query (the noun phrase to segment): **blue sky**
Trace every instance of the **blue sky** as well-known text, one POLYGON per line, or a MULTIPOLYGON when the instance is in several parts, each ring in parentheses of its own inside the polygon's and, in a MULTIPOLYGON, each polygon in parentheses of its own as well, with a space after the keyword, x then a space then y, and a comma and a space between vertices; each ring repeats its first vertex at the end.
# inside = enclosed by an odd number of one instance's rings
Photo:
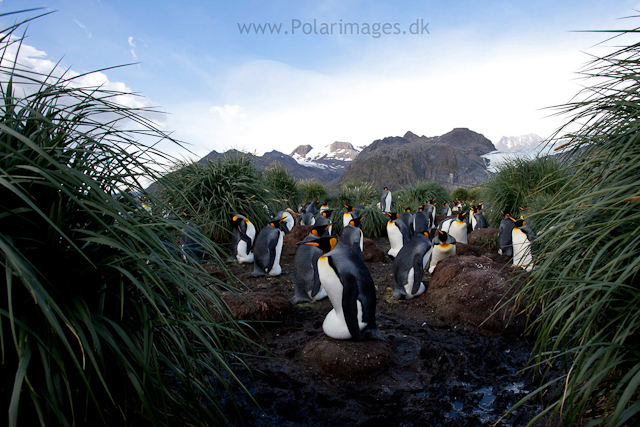
MULTIPOLYGON (((619 41, 593 47, 607 36, 573 31, 578 30, 629 28, 638 22, 617 19, 635 14, 639 1, 404 1, 400 2, 317 0, 236 1, 90 0, 2 0, 0 6, 2 13, 39 6, 56 12, 29 24, 26 52, 33 66, 45 68, 62 59, 62 66, 79 73, 132 62, 139 64, 107 71, 92 80, 142 94, 146 99, 139 105, 156 105, 167 114, 153 117, 163 129, 189 144, 192 154, 168 145, 163 149, 181 157, 199 158, 211 151, 238 148, 261 153, 273 149, 288 153, 302 143, 318 147, 339 140, 363 146, 385 136, 403 135, 408 129, 419 135, 437 136, 457 127, 467 127, 497 142, 500 137, 536 133, 545 138, 564 121, 559 118, 548 118, 547 107, 568 102, 583 84, 574 73, 589 59, 585 53, 603 54, 619 41), (386 31, 399 34, 340 34, 339 23, 355 23, 362 30, 367 26, 390 24, 386 31), (281 24, 280 34, 240 34, 238 24, 281 24), (334 23, 334 34, 303 34, 315 22, 317 28, 334 23), (421 20, 430 33, 410 34, 411 24, 421 20)), ((15 17, 4 17, 1 24, 13 23, 15 17)))

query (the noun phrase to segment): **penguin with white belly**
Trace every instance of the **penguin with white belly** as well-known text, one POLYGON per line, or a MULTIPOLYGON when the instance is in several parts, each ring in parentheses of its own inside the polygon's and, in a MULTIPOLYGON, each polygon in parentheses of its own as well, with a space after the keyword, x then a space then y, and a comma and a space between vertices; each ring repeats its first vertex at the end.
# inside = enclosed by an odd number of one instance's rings
POLYGON ((531 226, 527 225, 525 220, 521 218, 517 220, 511 218, 514 222, 514 227, 512 231, 513 265, 522 267, 529 271, 533 270, 533 263, 531 249, 531 243, 536 235, 531 226))
POLYGON ((444 220, 438 225, 438 229, 446 232, 450 235, 455 238, 457 242, 466 244, 468 242, 467 237, 467 223, 465 220, 466 212, 461 212, 459 210, 455 218, 449 218, 444 220))
POLYGON ((315 219, 314 215, 310 213, 305 213, 301 215, 300 224, 306 226, 311 225, 315 225, 316 220, 315 219))
POLYGON ((456 253, 456 240, 447 233, 441 230, 436 230, 437 233, 432 241, 432 247, 429 273, 433 273, 434 270, 438 262, 443 259, 456 253))
POLYGON ((346 208, 346 211, 343 216, 343 227, 347 227, 347 226, 352 219, 357 216, 356 215, 354 209, 354 207, 346 204, 342 205, 346 208))
POLYGON ((435 198, 431 200, 426 203, 424 210, 426 218, 427 216, 428 224, 427 229, 429 229, 435 226, 435 202, 435 198))
POLYGON ((473 206, 472 204, 471 209, 471 219, 472 231, 477 229, 488 228, 486 220, 481 210, 483 205, 473 206))
POLYGON ((281 274, 282 270, 280 264, 280 260, 282 249, 284 233, 280 227, 283 217, 272 221, 261 230, 256 239, 254 247, 254 270, 249 277, 273 276, 277 276, 281 274))
POLYGON ((500 223, 497 241, 498 241, 498 255, 504 255, 511 256, 513 255, 512 236, 512 231, 515 225, 515 220, 510 214, 506 212, 501 210, 504 216, 500 223))
POLYGON ((344 340, 351 339, 357 340, 372 339, 386 340, 377 327, 375 318, 376 302, 376 294, 374 282, 364 262, 357 253, 334 237, 323 237, 317 240, 303 244, 319 247, 324 253, 318 260, 318 273, 320 281, 330 300, 333 308, 327 315, 323 323, 323 331, 331 338, 344 340))
POLYGON ((452 214, 451 208, 449 207, 448 203, 445 202, 441 210, 441 215, 451 216, 452 214))
POLYGON ((431 255, 432 244, 428 237, 428 232, 424 232, 416 233, 412 239, 401 249, 394 261, 393 265, 394 287, 393 298, 397 300, 400 299, 411 299, 424 293, 426 288, 422 281, 424 269, 428 263, 431 255))
POLYGON ((355 251, 361 256, 363 256, 363 243, 364 239, 362 230, 360 228, 360 224, 364 216, 358 217, 352 219, 347 226, 343 228, 339 241, 346 245, 350 247, 355 251))
POLYGON ((387 223, 387 233, 390 244, 390 249, 387 254, 395 258, 404 245, 410 240, 410 235, 409 230, 405 223, 399 218, 397 212, 388 212, 389 220, 387 223))
POLYGON ((318 215, 316 221, 315 219, 315 224, 316 226, 329 224, 329 226, 324 232, 321 236, 326 235, 330 235, 332 231, 332 227, 333 223, 330 219, 331 215, 336 211, 333 209, 325 209, 318 215))
POLYGON ((323 251, 318 247, 310 245, 305 245, 305 243, 315 241, 320 238, 331 225, 331 223, 323 225, 315 226, 307 237, 303 241, 296 243, 301 246, 296 250, 293 266, 293 274, 295 295, 292 301, 294 304, 319 301, 327 296, 326 292, 321 285, 318 273, 317 262, 323 251))
POLYGON ((231 255, 239 263, 254 263, 254 255, 251 251, 252 246, 256 233, 255 226, 244 216, 237 214, 232 217, 231 255))
POLYGON ((391 193, 386 186, 384 189, 382 193, 381 200, 380 204, 382 212, 389 212, 391 211, 392 201, 391 193))

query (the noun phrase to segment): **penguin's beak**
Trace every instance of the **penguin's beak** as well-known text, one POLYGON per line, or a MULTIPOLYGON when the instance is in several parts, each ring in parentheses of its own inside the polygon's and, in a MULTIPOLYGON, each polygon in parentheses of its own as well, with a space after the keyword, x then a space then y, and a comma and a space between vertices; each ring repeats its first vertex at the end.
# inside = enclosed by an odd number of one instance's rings
POLYGON ((297 245, 306 245, 319 247, 319 244, 315 242, 298 242, 297 245))

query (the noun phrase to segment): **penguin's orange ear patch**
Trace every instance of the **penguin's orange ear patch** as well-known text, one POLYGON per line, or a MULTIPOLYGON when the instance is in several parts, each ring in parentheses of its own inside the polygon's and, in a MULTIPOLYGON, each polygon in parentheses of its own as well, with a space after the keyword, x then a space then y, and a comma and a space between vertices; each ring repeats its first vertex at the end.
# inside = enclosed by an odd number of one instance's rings
POLYGON ((330 241, 330 246, 332 250, 336 245, 338 241, 339 240, 335 238, 331 238, 330 241))

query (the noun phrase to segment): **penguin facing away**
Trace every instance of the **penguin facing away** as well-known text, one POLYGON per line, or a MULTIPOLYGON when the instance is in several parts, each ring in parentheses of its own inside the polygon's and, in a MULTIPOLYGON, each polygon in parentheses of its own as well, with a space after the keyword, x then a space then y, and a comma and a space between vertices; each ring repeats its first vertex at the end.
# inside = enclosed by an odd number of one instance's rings
POLYGON ((412 239, 402 248, 395 259, 393 264, 394 286, 393 298, 397 300, 400 299, 411 299, 424 293, 426 288, 422 281, 424 270, 429 261, 431 254, 432 244, 428 237, 428 231, 416 233, 412 239))
POLYGON ((426 205, 421 205, 417 212, 413 216, 413 220, 412 227, 414 234, 422 233, 429 229, 428 223, 428 219, 424 212, 426 205))
POLYGON ((412 226, 413 220, 413 216, 411 212, 411 208, 407 207, 406 209, 405 207, 403 214, 402 213, 401 219, 406 225, 410 233, 411 237, 413 233, 412 226))
POLYGON ((254 247, 254 270, 249 277, 272 276, 277 276, 281 274, 282 270, 279 263, 282 249, 284 233, 280 228, 283 217, 272 221, 261 230, 256 239, 254 247))
POLYGON ((344 227, 341 235, 339 241, 346 245, 350 247, 360 255, 363 256, 363 243, 364 239, 362 230, 360 228, 360 223, 365 216, 353 218, 346 227, 344 227))
POLYGON ((410 240, 410 235, 409 230, 405 223, 399 218, 397 212, 388 212, 389 220, 387 223, 387 233, 390 244, 390 249, 387 254, 395 258, 404 245, 410 240))
POLYGON ((306 238, 296 245, 300 245, 295 254, 293 266, 293 274, 295 295, 292 301, 295 304, 306 302, 315 302, 321 300, 327 296, 326 292, 321 285, 318 273, 317 262, 319 258, 323 253, 321 249, 315 246, 304 244, 319 239, 331 224, 331 223, 323 225, 315 226, 306 238))
POLYGON ((323 331, 331 338, 344 340, 351 339, 357 340, 372 339, 386 340, 377 327, 375 318, 376 300, 375 284, 364 262, 353 250, 340 242, 334 237, 323 237, 317 240, 303 244, 319 247, 324 253, 318 260, 318 272, 321 283, 327 293, 333 308, 327 315, 323 323, 323 331))
POLYGON ((311 213, 312 215, 316 215, 318 211, 317 206, 317 205, 319 202, 319 200, 315 200, 312 202, 306 207, 305 212, 306 213, 311 213))
POLYGON ((391 193, 386 186, 384 189, 382 193, 380 204, 382 212, 389 212, 391 211, 392 201, 391 193))
POLYGON ((459 210, 455 218, 449 218, 444 220, 438 225, 438 229, 446 232, 450 235, 455 238, 457 242, 466 244, 468 242, 467 237, 467 223, 464 218, 466 216, 466 212, 461 212, 459 210))
POLYGON ((441 230, 437 230, 437 233, 432 242, 431 260, 430 261, 429 273, 433 273, 434 270, 438 262, 443 259, 456 253, 456 240, 447 233, 441 230))
POLYGON ((427 205, 426 203, 424 210, 426 218, 427 216, 428 224, 427 229, 429 229, 435 226, 435 202, 435 198, 427 202, 427 205))
POLYGON ((451 216, 452 214, 451 209, 448 204, 448 203, 445 202, 441 210, 441 215, 451 216))
POLYGON ((515 221, 510 214, 506 212, 501 210, 504 216, 500 223, 497 241, 498 241, 498 255, 504 255, 511 256, 513 255, 512 236, 512 231, 515 225, 515 221))
POLYGON ((336 211, 333 209, 327 209, 323 211, 317 216, 317 218, 314 224, 318 226, 321 225, 329 224, 329 227, 325 230, 323 235, 330 235, 332 231, 332 227, 333 223, 330 220, 331 215, 336 211))
POLYGON ((246 263, 254 263, 254 255, 251 249, 256 232, 255 226, 244 216, 237 214, 232 217, 231 255, 239 264, 246 263))
POLYGON ((514 227, 512 231, 513 265, 522 267, 529 271, 533 269, 533 263, 531 249, 531 243, 536 235, 531 226, 527 225, 525 220, 521 218, 517 220, 511 218, 514 222, 514 227))

